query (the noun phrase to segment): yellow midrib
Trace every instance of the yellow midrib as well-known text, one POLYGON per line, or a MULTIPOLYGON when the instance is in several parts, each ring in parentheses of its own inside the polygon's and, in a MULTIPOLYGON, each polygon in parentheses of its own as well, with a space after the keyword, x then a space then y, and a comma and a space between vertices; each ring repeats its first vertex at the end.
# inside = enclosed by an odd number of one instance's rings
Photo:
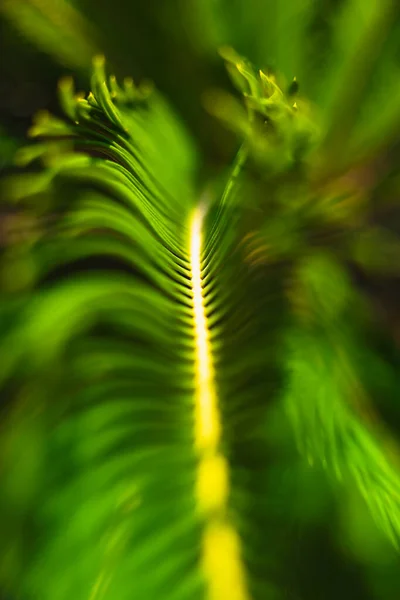
POLYGON ((241 541, 233 525, 227 515, 227 509, 229 493, 229 466, 220 449, 221 433, 221 421, 218 404, 210 339, 203 292, 201 263, 202 249, 202 231, 206 210, 205 206, 201 206, 194 211, 190 227, 190 256, 196 350, 195 433, 195 444, 198 457, 198 465, 196 481, 196 495, 198 510, 204 522, 202 545, 202 564, 207 582, 209 600, 249 600, 243 563, 241 556, 241 541))

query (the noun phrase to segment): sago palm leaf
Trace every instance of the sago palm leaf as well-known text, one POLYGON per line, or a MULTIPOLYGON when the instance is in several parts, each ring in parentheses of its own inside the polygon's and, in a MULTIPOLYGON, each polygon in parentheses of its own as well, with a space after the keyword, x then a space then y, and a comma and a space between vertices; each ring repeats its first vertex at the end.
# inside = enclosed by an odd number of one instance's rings
MULTIPOLYGON (((266 508, 271 448, 267 433, 271 405, 280 400, 293 422, 299 448, 313 464, 320 460, 331 472, 358 484, 381 525, 396 540, 399 533, 397 497, 400 479, 374 428, 365 423, 359 334, 368 322, 346 277, 343 256, 356 254, 361 205, 352 185, 343 191, 329 168, 330 130, 326 123, 316 125, 304 100, 282 90, 275 77, 254 69, 231 51, 224 50, 229 70, 245 96, 247 111, 215 97, 214 112, 229 122, 232 109, 239 118, 232 124, 245 138, 222 196, 196 185, 198 158, 184 131, 161 97, 149 87, 136 88, 128 79, 121 88, 113 78, 106 78, 102 59, 96 59, 91 94, 75 96, 69 79, 60 84, 66 122, 42 113, 31 131, 40 141, 20 154, 21 163, 44 159, 46 170, 28 173, 11 187, 36 220, 36 234, 30 235, 16 260, 21 280, 14 280, 7 265, 2 279, 10 291, 2 305, 1 384, 9 397, 1 443, 4 529, 2 585, 21 598, 102 600, 169 599, 251 600, 286 597, 284 586, 275 587, 274 568, 265 554, 273 524, 266 508), (341 204, 347 199, 344 214, 331 208, 341 204)), ((338 172, 349 167, 344 157, 338 172)))
MULTIPOLYGON (((252 183, 250 189, 264 208, 264 218, 259 214, 249 248, 251 264, 282 264, 282 260, 291 262, 288 279, 279 267, 286 283, 295 325, 288 332, 285 358, 288 370, 285 379, 284 404, 293 423, 299 449, 311 464, 318 463, 338 478, 357 485, 378 524, 397 547, 400 530, 398 452, 396 442, 378 418, 371 402, 380 395, 382 377, 391 382, 393 396, 397 393, 398 379, 392 369, 379 359, 373 348, 371 313, 366 299, 353 288, 346 266, 348 260, 358 261, 368 270, 375 260, 388 268, 400 255, 399 241, 383 228, 375 238, 373 222, 373 182, 369 189, 351 180, 358 167, 346 167, 342 156, 334 161, 330 153, 329 130, 344 136, 341 124, 332 125, 326 112, 319 127, 309 119, 309 113, 302 97, 292 108, 273 78, 269 78, 261 72, 258 81, 250 65, 231 51, 224 53, 236 82, 245 94, 250 116, 242 126, 239 118, 233 124, 244 132, 268 183, 260 186, 265 198, 252 183), (333 176, 336 170, 346 173, 344 180, 333 176), (370 237, 369 252, 361 239, 370 237)), ((371 145, 353 153, 354 162, 365 166, 374 154, 371 145)), ((357 127, 347 130, 348 142, 357 145, 357 127)), ((212 109, 226 120, 231 115, 229 110, 222 114, 217 102, 212 109)), ((240 112, 231 108, 232 115, 240 112)))
POLYGON ((9 457, 5 466, 5 506, 12 509, 6 525, 13 534, 7 545, 3 581, 26 572, 17 588, 23 597, 64 598, 73 594, 80 598, 229 598, 242 600, 267 591, 261 554, 264 534, 256 533, 263 521, 262 473, 266 462, 265 429, 265 402, 275 394, 279 381, 279 345, 274 332, 280 330, 282 291, 274 276, 260 279, 243 266, 239 207, 225 195, 220 203, 211 207, 207 192, 195 206, 194 173, 195 153, 172 115, 155 91, 136 89, 128 79, 121 89, 112 77, 107 85, 101 59, 97 60, 89 98, 74 98, 69 80, 61 82, 62 97, 69 123, 42 114, 31 132, 48 140, 22 153, 20 161, 42 154, 51 161, 45 173, 28 177, 22 188, 32 185, 32 204, 49 197, 55 221, 31 250, 38 290, 33 297, 22 294, 17 326, 6 335, 2 353, 3 382, 23 378, 28 387, 18 388, 9 419, 19 424, 3 433, 3 455, 9 457), (33 554, 25 555, 25 533, 35 536, 33 554), (58 138, 56 156, 52 150, 52 137, 58 138), (25 450, 17 444, 22 434, 26 440, 25 450), (22 467, 10 466, 17 459, 22 467))

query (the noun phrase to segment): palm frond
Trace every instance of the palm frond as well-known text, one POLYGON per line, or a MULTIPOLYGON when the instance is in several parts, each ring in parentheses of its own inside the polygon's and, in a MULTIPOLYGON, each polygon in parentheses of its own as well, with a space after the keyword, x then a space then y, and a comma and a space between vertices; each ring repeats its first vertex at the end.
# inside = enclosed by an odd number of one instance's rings
MULTIPOLYGON (((278 264, 287 288, 293 322, 289 328, 286 360, 288 367, 284 402, 293 425, 299 449, 310 463, 323 465, 330 473, 357 485, 378 524, 397 547, 399 532, 399 477, 396 442, 383 426, 372 408, 368 390, 363 389, 367 369, 373 370, 369 378, 376 394, 382 372, 378 367, 379 361, 372 345, 368 353, 368 333, 371 329, 371 312, 365 298, 355 292, 345 262, 355 258, 366 268, 373 270, 375 264, 393 266, 393 257, 398 256, 397 237, 381 231, 386 243, 377 243, 371 207, 371 190, 332 178, 329 186, 314 188, 315 164, 323 164, 328 132, 322 120, 317 127, 305 116, 302 104, 293 108, 288 97, 278 86, 275 79, 262 73, 257 77, 252 66, 231 51, 223 51, 235 83, 244 91, 250 124, 246 134, 249 149, 267 183, 248 188, 258 203, 253 223, 253 236, 246 236, 247 258, 254 265, 264 265, 264 270, 278 264), (272 148, 285 159, 274 162, 272 148), (301 152, 295 147, 302 138, 301 152), (373 423, 364 417, 371 412, 373 423), (287 274, 282 267, 282 261, 287 264, 287 274)), ((397 393, 398 383, 391 377, 392 395, 397 393)))
MULTIPOLYGON (((69 120, 65 122, 45 114, 40 115, 30 133, 43 141, 19 154, 22 164, 42 156, 47 165, 46 175, 27 175, 23 187, 24 201, 31 205, 46 197, 54 214, 54 223, 31 248, 35 266, 36 291, 28 297, 2 347, 3 385, 20 378, 36 391, 25 400, 30 408, 17 428, 41 447, 33 450, 39 475, 27 495, 22 488, 26 470, 9 467, 15 456, 14 434, 4 436, 3 449, 11 454, 5 481, 9 496, 4 502, 20 507, 8 523, 18 524, 23 517, 40 534, 27 556, 22 553, 23 533, 15 545, 9 585, 26 573, 16 587, 21 594, 37 593, 42 598, 132 598, 228 598, 240 600, 273 592, 262 560, 263 536, 259 536, 260 520, 270 519, 263 506, 263 474, 267 463, 266 412, 280 385, 279 337, 284 319, 282 277, 278 271, 263 279, 243 261, 242 230, 243 210, 236 200, 234 178, 221 199, 205 197, 196 207, 194 189, 196 153, 160 95, 148 88, 137 88, 127 79, 121 89, 112 77, 106 84, 103 61, 98 57, 88 98, 74 97, 70 80, 61 81, 61 99, 69 120)), ((13 405, 20 406, 23 392, 17 383, 13 405)), ((236 178, 243 162, 239 155, 236 178)))
MULTIPOLYGON (((350 97, 338 71, 328 73, 332 90, 317 117, 288 72, 305 63, 297 53, 314 13, 315 3, 275 4, 281 33, 298 9, 303 25, 290 52, 284 44, 285 36, 277 43, 277 62, 285 76, 259 71, 231 50, 222 50, 229 72, 245 99, 236 128, 243 140, 222 196, 197 191, 198 155, 182 125, 155 89, 106 76, 102 57, 95 58, 91 94, 75 95, 71 79, 60 82, 60 98, 66 119, 39 114, 30 133, 38 142, 18 153, 19 162, 33 169, 13 182, 8 191, 37 219, 20 258, 27 272, 2 302, 1 386, 8 392, 1 442, 4 538, 0 582, 22 598, 111 600, 160 599, 254 600, 285 597, 284 575, 278 569, 286 552, 279 547, 273 560, 265 558, 266 536, 285 526, 286 517, 267 510, 271 448, 267 432, 271 406, 279 413, 285 406, 301 453, 339 478, 356 483, 380 525, 397 545, 399 477, 385 444, 388 436, 364 417, 369 398, 359 375, 364 355, 356 341, 368 322, 367 308, 353 292, 344 268, 349 249, 365 262, 365 255, 354 240, 361 230, 367 233, 372 191, 366 186, 357 195, 353 181, 337 179, 338 173, 350 167, 346 160, 328 161, 343 136, 341 117, 352 134, 350 147, 359 147, 356 114, 360 93, 350 97), (29 452, 17 441, 23 435, 29 452), (38 159, 46 166, 36 173, 38 159)), ((331 44, 341 47, 348 79, 362 49, 376 30, 375 2, 363 26, 348 46, 333 34, 331 44)), ((352 25, 358 2, 349 2, 343 20, 352 25)), ((368 133, 373 152, 382 140, 372 126, 368 133)), ((380 122, 388 124, 396 115, 391 102, 380 122)), ((215 112, 225 112, 223 101, 215 112)))
MULTIPOLYGON (((2 377, 22 375, 29 386, 37 384, 42 407, 40 416, 26 412, 17 429, 21 435, 27 427, 27 441, 39 439, 44 447, 37 468, 41 474, 29 498, 24 489, 25 469, 12 469, 6 479, 8 493, 7 504, 16 506, 14 524, 26 519, 30 536, 39 531, 33 554, 25 559, 22 548, 25 532, 13 543, 15 555, 11 576, 19 578, 22 568, 27 574, 18 587, 21 594, 37 593, 41 598, 86 597, 158 597, 168 588, 170 597, 201 597, 202 581, 193 565, 199 561, 199 522, 195 515, 194 478, 196 459, 192 443, 194 352, 188 226, 193 197, 194 153, 174 117, 154 91, 150 99, 127 79, 123 90, 111 79, 111 89, 106 85, 102 61, 97 59, 92 93, 87 100, 73 98, 70 82, 62 82, 63 101, 71 121, 64 123, 47 116, 35 125, 35 132, 49 139, 61 136, 53 165, 49 168, 46 187, 50 186, 57 218, 52 234, 44 234, 33 250, 37 272, 37 290, 20 315, 19 324, 6 340, 2 352, 4 368, 2 377), (32 509, 32 496, 38 504, 32 509)), ((14 435, 6 433, 2 443, 10 452, 10 463, 16 457, 13 445, 14 435)), ((51 154, 52 143, 44 142, 39 149, 51 154)), ((16 407, 22 403, 22 390, 16 390, 16 407)))
POLYGON ((382 376, 391 377, 391 393, 396 393, 398 384, 386 365, 383 371, 378 358, 371 351, 366 340, 364 302, 354 291, 340 264, 331 255, 309 256, 299 267, 298 283, 293 289, 295 306, 301 315, 302 325, 291 331, 288 337, 288 377, 285 401, 287 413, 292 421, 299 450, 311 465, 323 467, 329 475, 348 487, 355 484, 367 504, 376 523, 398 549, 400 529, 400 489, 398 444, 377 415, 365 384, 366 380, 375 381, 375 392, 379 387, 379 380, 382 376), (364 376, 367 369, 371 371, 369 377, 364 376))

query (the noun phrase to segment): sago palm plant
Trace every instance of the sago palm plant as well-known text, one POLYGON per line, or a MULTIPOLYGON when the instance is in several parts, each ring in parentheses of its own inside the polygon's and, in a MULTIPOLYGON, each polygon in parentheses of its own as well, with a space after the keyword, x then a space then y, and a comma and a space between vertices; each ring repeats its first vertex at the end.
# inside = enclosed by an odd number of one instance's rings
MULTIPOLYGON (((335 60, 326 67, 319 92, 311 102, 302 92, 301 76, 293 79, 289 52, 277 52, 279 70, 258 70, 229 47, 220 51, 239 94, 214 89, 205 95, 206 108, 238 136, 237 154, 226 180, 199 177, 200 154, 182 122, 154 86, 107 76, 103 57, 94 58, 90 94, 76 94, 70 77, 59 82, 60 101, 65 118, 39 113, 30 132, 37 142, 19 151, 17 161, 25 170, 2 184, 6 203, 18 202, 26 225, 18 238, 9 231, 4 247, 2 269, 0 380, 4 396, 0 448, 1 586, 11 598, 26 600, 256 600, 323 597, 295 586, 289 575, 298 538, 295 524, 329 520, 325 502, 359 514, 369 509, 358 526, 353 517, 340 532, 373 562, 383 552, 389 565, 396 565, 400 528, 400 467, 396 435, 378 416, 381 398, 396 399, 399 387, 395 363, 381 353, 382 344, 395 348, 388 335, 382 335, 369 297, 354 283, 354 272, 398 274, 400 247, 397 236, 376 217, 381 204, 392 209, 398 188, 398 170, 388 151, 398 135, 400 86, 396 79, 383 101, 381 87, 371 83, 373 77, 399 75, 394 64, 373 65, 398 21, 395 2, 369 2, 353 36, 343 37, 355 25, 358 2, 343 2, 334 35, 335 60)), ((371 587, 371 597, 394 599, 400 590, 400 579, 394 575, 389 587, 371 587)), ((293 49, 301 52, 300 35, 293 38, 293 49)), ((293 55, 305 78, 301 56, 293 55)), ((275 9, 285 18, 285 7, 275 9)))

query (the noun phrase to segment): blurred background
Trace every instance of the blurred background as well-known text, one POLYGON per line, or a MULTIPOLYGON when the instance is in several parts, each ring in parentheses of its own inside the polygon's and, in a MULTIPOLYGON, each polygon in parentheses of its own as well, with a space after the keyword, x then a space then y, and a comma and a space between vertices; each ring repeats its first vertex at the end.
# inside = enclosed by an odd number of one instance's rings
MULTIPOLYGON (((378 187, 376 220, 400 235, 399 192, 400 126, 400 18, 396 3, 336 0, 286 0, 283 11, 281 0, 72 0, 0 0, 0 176, 17 170, 12 161, 16 149, 26 143, 26 132, 36 111, 45 109, 60 115, 57 98, 57 81, 64 75, 73 75, 79 89, 88 91, 92 57, 100 52, 106 56, 109 70, 119 77, 132 76, 136 82, 151 79, 164 94, 188 128, 201 151, 202 163, 199 179, 219 174, 229 165, 238 148, 238 139, 205 109, 205 99, 211 90, 220 89, 235 94, 218 51, 221 46, 230 45, 261 68, 279 70, 289 83, 296 76, 303 94, 324 111, 329 112, 331 92, 338 84, 348 42, 356 46, 358 26, 374 11, 382 15, 382 23, 373 31, 367 45, 373 70, 366 83, 355 65, 347 83, 351 88, 350 100, 365 95, 358 123, 359 142, 373 139, 376 162, 387 166, 390 177, 378 187), (347 3, 353 7, 343 16, 343 9, 347 3), (382 194, 387 201, 380 204, 382 194)), ((288 598, 306 600, 347 598, 365 600, 382 598, 395 600, 400 594, 400 559, 385 547, 365 547, 364 529, 371 526, 367 516, 358 512, 358 505, 350 498, 340 519, 346 524, 347 537, 344 542, 340 531, 332 531, 331 522, 338 517, 333 514, 335 503, 322 499, 319 477, 315 478, 315 497, 302 497, 302 485, 288 474, 287 493, 299 506, 299 514, 314 525, 302 528, 301 523, 289 531, 291 547, 283 576, 287 582, 288 598)), ((398 273, 368 275, 355 269, 354 280, 372 299, 382 326, 382 355, 396 365, 400 343, 400 278, 398 273)), ((379 408, 382 418, 400 435, 400 408, 391 398, 383 399, 379 408)), ((0 241, 4 243, 4 220, 10 209, 1 203, 0 241)), ((271 490, 275 484, 271 473, 271 490)))

